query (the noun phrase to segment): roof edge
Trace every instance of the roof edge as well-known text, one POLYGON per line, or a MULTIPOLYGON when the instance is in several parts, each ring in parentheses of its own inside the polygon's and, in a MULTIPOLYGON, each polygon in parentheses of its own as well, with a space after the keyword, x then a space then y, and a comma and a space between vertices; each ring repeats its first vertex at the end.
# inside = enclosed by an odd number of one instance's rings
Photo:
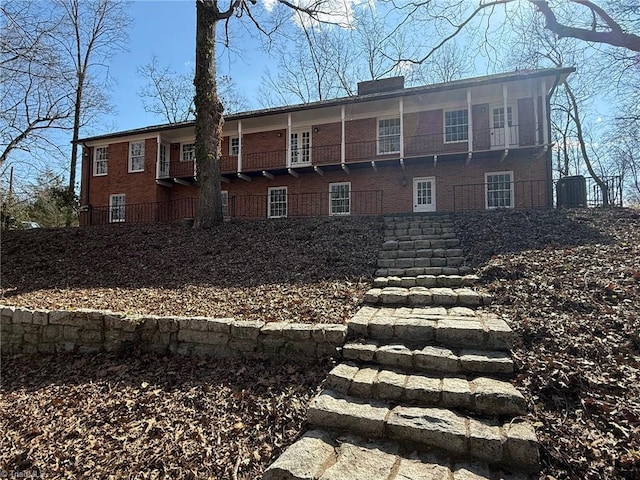
MULTIPOLYGON (((226 122, 260 116, 287 113, 317 108, 336 106, 349 103, 358 103, 371 100, 399 97, 404 95, 425 94, 453 88, 467 88, 494 83, 509 82, 547 76, 567 76, 576 71, 576 66, 517 71, 480 76, 428 85, 404 88, 395 90, 353 96, 343 97, 328 100, 299 104, 282 106, 236 113, 224 116, 226 122)), ((121 131, 78 139, 74 143, 79 144, 112 138, 159 132, 194 126, 195 120, 182 122, 162 124, 121 131)))

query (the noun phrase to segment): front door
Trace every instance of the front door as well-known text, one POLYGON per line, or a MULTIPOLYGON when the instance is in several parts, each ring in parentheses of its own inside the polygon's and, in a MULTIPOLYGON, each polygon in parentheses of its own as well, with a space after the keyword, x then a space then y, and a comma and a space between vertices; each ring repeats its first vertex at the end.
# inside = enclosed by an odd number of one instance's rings
POLYGON ((425 178, 413 178, 413 212, 432 212, 436 210, 435 191, 435 177, 429 177, 425 178))

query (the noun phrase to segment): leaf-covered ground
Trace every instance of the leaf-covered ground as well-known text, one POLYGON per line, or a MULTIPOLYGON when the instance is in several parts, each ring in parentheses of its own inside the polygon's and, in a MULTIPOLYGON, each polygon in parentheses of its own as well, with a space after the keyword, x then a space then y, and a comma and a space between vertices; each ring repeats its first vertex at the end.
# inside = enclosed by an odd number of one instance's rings
POLYGON ((3 359, 0 404, 0 478, 93 479, 259 479, 264 469, 295 439, 305 421, 307 403, 316 393, 329 365, 298 365, 286 362, 274 363, 251 361, 209 360, 176 356, 136 355, 125 357, 101 354, 81 356, 64 355, 32 357, 18 356, 3 359))
POLYGON ((3 232, 1 256, 3 303, 35 308, 63 309, 84 307, 142 314, 232 317, 241 320, 288 321, 311 323, 341 323, 353 315, 364 292, 369 286, 376 267, 377 253, 382 242, 383 226, 380 218, 357 217, 353 218, 313 218, 230 222, 205 232, 196 232, 184 225, 114 225, 76 229, 30 230, 3 232))
POLYGON ((544 479, 640 479, 640 210, 593 210, 569 211, 493 212, 457 217, 458 233, 484 285, 496 298, 496 310, 507 317, 520 339, 513 351, 520 369, 516 384, 527 397, 543 448, 544 479))
MULTIPOLYGON (((543 449, 543 479, 640 479, 640 212, 629 210, 578 210, 574 211, 490 212, 456 216, 457 228, 470 262, 481 276, 481 286, 496 296, 495 310, 508 317, 520 339, 513 349, 519 368, 516 384, 527 398, 543 449)), ((45 478, 259 478, 259 472, 295 437, 304 419, 305 405, 325 376, 328 366, 317 367, 140 355, 124 358, 103 355, 15 357, 3 359, 0 405, 0 469, 38 468, 45 478)), ((372 276, 383 229, 379 219, 308 219, 267 222, 230 223, 213 232, 195 233, 183 226, 145 226, 5 233, 2 240, 3 302, 36 307, 80 306, 164 314, 189 314, 304 321, 342 321, 351 315, 372 276)))

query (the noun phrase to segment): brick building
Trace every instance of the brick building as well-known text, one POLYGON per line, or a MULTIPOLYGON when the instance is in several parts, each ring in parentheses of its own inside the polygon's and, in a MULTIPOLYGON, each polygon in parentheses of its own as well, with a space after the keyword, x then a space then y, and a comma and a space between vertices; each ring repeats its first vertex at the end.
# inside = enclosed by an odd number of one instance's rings
MULTIPOLYGON (((551 206, 552 199, 549 97, 555 86, 563 82, 574 68, 559 68, 501 74, 405 89, 401 77, 359 83, 358 96, 248 112, 226 116, 223 133, 221 165, 224 213, 231 217, 277 217, 307 215, 348 215, 454 211, 491 208, 525 208, 551 206)), ((115 222, 174 221, 194 216, 197 195, 193 121, 142 128, 82 139, 81 225, 115 222)))

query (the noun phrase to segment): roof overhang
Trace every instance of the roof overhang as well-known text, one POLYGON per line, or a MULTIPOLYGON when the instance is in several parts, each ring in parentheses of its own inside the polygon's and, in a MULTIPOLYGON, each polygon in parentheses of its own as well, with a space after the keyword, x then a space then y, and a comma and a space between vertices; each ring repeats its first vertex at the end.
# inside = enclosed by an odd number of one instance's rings
MULTIPOLYGON (((401 97, 439 97, 456 90, 464 92, 468 89, 473 89, 480 92, 497 84, 507 84, 515 82, 538 83, 545 79, 546 95, 555 87, 563 83, 571 73, 575 72, 575 66, 549 69, 516 71, 508 73, 490 75, 423 86, 357 96, 345 97, 330 100, 237 113, 225 116, 225 123, 244 120, 249 121, 265 117, 271 117, 275 120, 280 119, 272 129, 279 128, 286 125, 285 119, 289 113, 299 112, 303 118, 306 112, 313 117, 320 111, 328 112, 344 105, 348 105, 358 109, 357 105, 367 102, 385 103, 401 97)), ((168 137, 179 138, 184 137, 186 132, 192 132, 195 125, 194 121, 171 124, 164 124, 117 132, 79 139, 75 143, 96 145, 108 139, 112 142, 121 138, 125 141, 135 137, 148 138, 153 135, 164 134, 168 137)))

